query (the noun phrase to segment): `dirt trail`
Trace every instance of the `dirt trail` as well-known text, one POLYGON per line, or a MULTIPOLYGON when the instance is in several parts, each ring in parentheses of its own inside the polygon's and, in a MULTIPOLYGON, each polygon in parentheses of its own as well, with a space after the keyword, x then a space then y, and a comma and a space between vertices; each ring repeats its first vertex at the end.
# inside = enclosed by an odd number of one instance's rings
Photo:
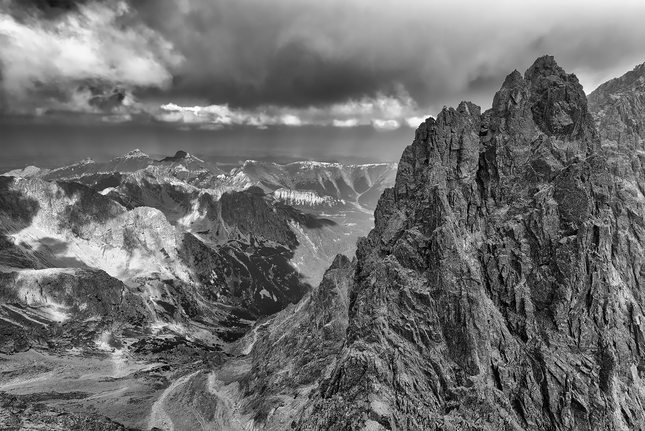
POLYGON ((166 412, 164 408, 164 403, 168 396, 170 396, 173 391, 187 382, 202 371, 198 369, 198 371, 180 378, 170 385, 162 394, 156 402, 152 405, 149 418, 148 425, 148 429, 155 427, 165 431, 175 431, 172 420, 166 412))

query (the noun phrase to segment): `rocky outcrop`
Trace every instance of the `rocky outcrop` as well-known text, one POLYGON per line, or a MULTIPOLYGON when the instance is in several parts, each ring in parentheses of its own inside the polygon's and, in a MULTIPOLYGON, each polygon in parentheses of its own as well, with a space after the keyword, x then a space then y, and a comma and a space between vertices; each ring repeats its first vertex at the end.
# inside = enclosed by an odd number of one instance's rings
MULTIPOLYGON (((349 293, 348 324, 343 349, 330 362, 334 368, 325 376, 300 415, 294 417, 293 428, 304 430, 558 429, 595 430, 645 429, 645 322, 643 305, 645 226, 645 200, 641 193, 611 171, 584 94, 576 76, 565 73, 550 56, 540 58, 522 75, 516 71, 509 75, 495 97, 492 109, 482 114, 477 106, 464 102, 456 109, 446 109, 417 128, 414 141, 402 155, 394 188, 385 191, 375 211, 375 229, 358 244, 356 269, 349 293)), ((257 342, 254 355, 261 355, 263 343, 257 342)))

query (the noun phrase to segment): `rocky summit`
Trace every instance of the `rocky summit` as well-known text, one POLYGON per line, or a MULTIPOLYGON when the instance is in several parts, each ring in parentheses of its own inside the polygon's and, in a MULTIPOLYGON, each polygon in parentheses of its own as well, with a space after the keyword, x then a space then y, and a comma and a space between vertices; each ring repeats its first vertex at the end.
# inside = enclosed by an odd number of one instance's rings
MULTIPOLYGON (((644 295, 645 199, 639 184, 641 172, 612 169, 603 141, 608 135, 598 130, 578 78, 559 67, 551 56, 539 58, 523 75, 516 71, 508 76, 494 98, 492 109, 481 114, 479 106, 465 102, 443 111, 417 128, 414 141, 403 153, 394 187, 383 192, 375 212, 375 230, 359 241, 355 269, 349 276, 347 326, 342 347, 329 361, 316 386, 293 414, 292 429, 310 430, 645 430, 645 342, 644 295)), ((270 364, 276 354, 270 349, 252 355, 263 355, 270 364)), ((326 328, 310 326, 311 338, 326 328)), ((287 376, 300 372, 292 367, 284 368, 287 376)), ((271 415, 262 419, 271 430, 271 415)), ((625 129, 634 124, 623 117, 625 129)), ((265 348, 258 341, 253 350, 265 348)), ((263 332, 280 331, 269 326, 263 332)))

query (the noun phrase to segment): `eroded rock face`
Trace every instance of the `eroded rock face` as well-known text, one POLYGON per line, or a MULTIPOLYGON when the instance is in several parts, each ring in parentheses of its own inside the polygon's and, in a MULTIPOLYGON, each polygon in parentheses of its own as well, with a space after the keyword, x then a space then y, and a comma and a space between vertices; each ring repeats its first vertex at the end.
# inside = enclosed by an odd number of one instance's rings
POLYGON ((477 106, 465 102, 422 124, 401 159, 395 187, 382 195, 375 213, 375 229, 358 244, 356 273, 349 299, 347 339, 334 368, 294 427, 303 430, 328 429, 424 429, 547 429, 645 429, 645 320, 643 312, 645 198, 628 182, 611 171, 580 84, 547 56, 539 59, 523 76, 516 71, 507 77, 490 110, 482 114, 477 106))
POLYGON ((302 407, 313 393, 316 383, 326 376, 337 360, 344 341, 348 322, 348 289, 353 279, 355 264, 343 255, 338 255, 326 272, 320 285, 297 304, 275 315, 271 320, 256 327, 253 337, 256 341, 251 352, 251 370, 240 382, 241 392, 246 395, 242 411, 252 418, 255 424, 278 430, 288 429, 295 418, 300 416, 302 407))

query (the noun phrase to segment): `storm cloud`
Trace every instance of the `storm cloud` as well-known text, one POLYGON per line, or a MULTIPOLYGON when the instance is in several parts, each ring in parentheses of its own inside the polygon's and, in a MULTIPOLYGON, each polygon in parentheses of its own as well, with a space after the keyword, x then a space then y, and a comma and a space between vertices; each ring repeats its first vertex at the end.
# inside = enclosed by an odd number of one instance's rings
POLYGON ((2 96, 15 111, 51 106, 59 109, 95 111, 103 109, 90 102, 89 84, 126 90, 125 106, 110 106, 109 111, 127 120, 130 113, 146 112, 160 121, 204 125, 213 128, 241 125, 257 126, 318 124, 344 128, 370 124, 376 128, 416 127, 422 118, 446 105, 454 105, 465 99, 487 107, 506 75, 514 69, 525 70, 539 55, 550 54, 567 70, 576 73, 587 91, 645 61, 644 1, 623 0, 610 3, 593 1, 480 1, 362 0, 235 0, 152 0, 63 2, 41 1, 22 2, 3 0, 0 18, 0 54, 2 58, 2 96), (381 102, 402 108, 398 112, 379 107, 381 102))
POLYGON ((578 72, 591 85, 597 84, 617 67, 628 68, 645 60, 645 28, 642 24, 645 5, 638 1, 615 2, 571 1, 510 2, 506 0, 437 2, 415 0, 347 1, 281 0, 195 1, 147 0, 133 3, 147 24, 165 35, 187 59, 175 71, 171 94, 236 106, 249 107, 265 104, 304 106, 336 103, 379 94, 394 95, 401 85, 420 106, 434 106, 467 98, 490 99, 490 92, 498 88, 506 75, 516 68, 525 69, 541 54, 552 54, 568 69, 578 72))
POLYGON ((173 81, 169 67, 184 60, 163 37, 137 20, 130 19, 133 13, 129 4, 123 1, 107 3, 89 2, 75 3, 68 1, 61 4, 65 7, 52 7, 49 2, 26 2, 20 4, 4 1, 0 21, 0 49, 3 109, 18 111, 33 109, 40 110, 50 107, 72 111, 113 110, 121 106, 130 107, 135 105, 134 99, 122 90, 109 90, 111 86, 123 86, 129 88, 144 88, 149 87, 168 88, 173 81), (99 103, 106 88, 108 93, 120 94, 117 103, 99 103))

